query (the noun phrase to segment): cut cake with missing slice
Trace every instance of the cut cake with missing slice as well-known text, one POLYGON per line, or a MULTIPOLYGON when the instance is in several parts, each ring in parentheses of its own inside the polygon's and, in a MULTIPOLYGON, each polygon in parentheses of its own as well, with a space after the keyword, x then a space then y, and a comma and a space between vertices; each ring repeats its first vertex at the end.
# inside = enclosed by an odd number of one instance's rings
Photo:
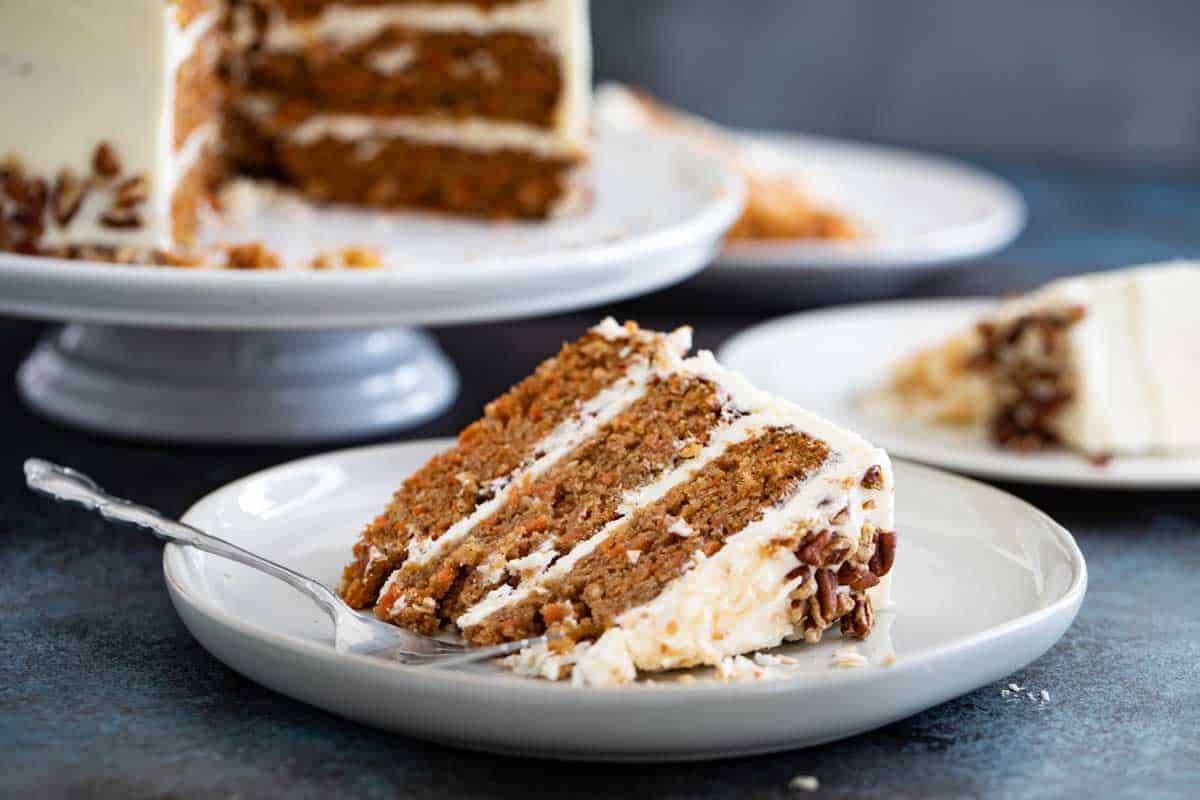
POLYGON ((387 511, 367 527, 345 572, 340 592, 353 607, 373 607, 380 618, 429 634, 450 625, 476 644, 493 644, 553 632, 564 635, 549 648, 525 653, 511 664, 520 670, 593 686, 629 682, 638 672, 705 665, 793 640, 817 641, 834 624, 854 639, 868 636, 895 557, 893 473, 886 453, 819 417, 760 391, 704 353, 689 359, 690 330, 662 335, 606 320, 487 408, 485 416, 462 433, 457 444, 404 482, 387 511))

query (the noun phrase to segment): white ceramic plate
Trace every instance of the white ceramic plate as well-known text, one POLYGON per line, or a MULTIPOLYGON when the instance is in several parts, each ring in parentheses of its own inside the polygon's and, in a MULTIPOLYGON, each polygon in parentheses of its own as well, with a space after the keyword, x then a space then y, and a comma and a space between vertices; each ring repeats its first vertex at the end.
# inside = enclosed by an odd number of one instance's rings
POLYGON ((925 276, 996 253, 1014 241, 1025 227, 1026 207, 1019 193, 1006 182, 982 170, 952 159, 889 147, 795 134, 748 132, 739 136, 753 164, 765 172, 791 178, 807 188, 820 204, 846 214, 868 232, 868 239, 852 242, 794 241, 728 244, 717 262, 698 279, 701 285, 727 288, 742 294, 755 293, 811 302, 824 296, 863 297, 897 291, 925 276))
POLYGON ((877 389, 885 386, 895 365, 904 357, 967 329, 995 304, 994 299, 910 301, 854 306, 790 316, 750 329, 727 343, 720 353, 723 362, 747 375, 753 382, 849 427, 895 455, 988 478, 1018 482, 1116 489, 1200 488, 1200 453, 1166 457, 1122 457, 1101 466, 1067 450, 1018 455, 995 447, 982 430, 948 428, 919 423, 878 402, 877 389))
POLYGON ((606 133, 597 139, 591 177, 595 200, 586 212, 547 223, 494 223, 420 214, 389 214, 308 208, 292 203, 264 205, 257 214, 239 215, 204 233, 205 239, 235 242, 263 240, 295 261, 305 261, 317 252, 349 245, 378 246, 390 268, 377 270, 326 272, 291 270, 268 272, 137 268, 0 254, 0 311, 34 318, 129 325, 250 330, 367 327, 398 324, 438 324, 511 318, 588 306, 644 293, 682 280, 708 265, 744 202, 742 180, 720 161, 664 136, 606 133))
MULTIPOLYGON (((576 759, 653 760, 700 759, 784 750, 842 738, 889 723, 1006 676, 1040 656, 1058 640, 1073 620, 1086 590, 1086 566, 1071 536, 1041 512, 998 490, 926 468, 898 464, 901 543, 896 570, 896 609, 881 613, 876 633, 859 649, 872 665, 856 669, 835 669, 831 653, 845 644, 836 634, 820 645, 784 648, 799 662, 779 679, 718 684, 701 670, 695 683, 664 682, 613 689, 583 689, 515 676, 489 664, 461 672, 436 672, 338 653, 331 647, 331 627, 315 606, 283 585, 257 573, 187 548, 167 547, 163 568, 174 604, 191 632, 217 658, 254 680, 294 698, 365 723, 412 736, 485 750, 576 759)), ((345 451, 296 462, 235 482, 197 503, 185 520, 327 582, 335 582, 363 523, 377 514, 404 477, 448 442, 434 441, 345 451)))

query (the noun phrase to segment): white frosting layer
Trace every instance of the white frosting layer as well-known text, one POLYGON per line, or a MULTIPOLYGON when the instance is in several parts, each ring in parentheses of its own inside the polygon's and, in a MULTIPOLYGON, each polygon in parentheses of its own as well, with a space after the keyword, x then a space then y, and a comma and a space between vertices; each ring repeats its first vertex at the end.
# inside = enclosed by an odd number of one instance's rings
POLYGON ((28 172, 51 180, 64 168, 81 177, 90 175, 92 155, 100 141, 109 141, 120 158, 126 177, 144 176, 150 185, 150 199, 141 209, 144 224, 135 230, 119 230, 98 226, 98 198, 82 209, 66 232, 51 224, 48 239, 81 244, 162 248, 171 246, 171 200, 181 168, 173 144, 175 134, 174 105, 177 72, 219 18, 215 12, 196 19, 186 30, 180 29, 174 8, 161 0, 113 0, 100 4, 79 0, 14 0, 0 4, 0 94, 11 113, 0 115, 0 154, 15 154, 28 172))
POLYGON ((371 40, 390 28, 407 28, 436 32, 462 32, 478 35, 511 32, 531 34, 545 39, 559 58, 564 87, 553 130, 561 148, 579 152, 586 148, 591 98, 592 58, 588 0, 531 0, 487 10, 467 4, 413 4, 366 7, 335 5, 328 7, 314 20, 289 20, 278 13, 269 20, 264 41, 265 48, 276 50, 304 49, 316 42, 338 49, 352 48, 371 40))
POLYGON ((1065 279, 1005 305, 996 319, 1011 319, 1026 313, 1084 306, 1088 315, 1070 330, 1070 354, 1078 384, 1076 399, 1058 421, 1058 432, 1066 445, 1092 454, 1141 454, 1200 449, 1200 414, 1196 413, 1200 391, 1200 316, 1191 310, 1188 299, 1200 297, 1200 262, 1174 262, 1065 279))

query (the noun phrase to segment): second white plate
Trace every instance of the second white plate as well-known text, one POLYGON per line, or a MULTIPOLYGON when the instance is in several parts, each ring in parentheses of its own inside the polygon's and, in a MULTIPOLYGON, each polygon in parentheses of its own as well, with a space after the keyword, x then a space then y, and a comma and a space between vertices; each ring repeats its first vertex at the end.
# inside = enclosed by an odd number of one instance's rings
MULTIPOLYGON (((1077 614, 1086 588, 1086 565, 1071 536, 1041 512, 998 490, 927 468, 897 464, 901 546, 897 558, 894 610, 881 612, 876 631, 858 648, 869 664, 857 669, 836 668, 832 653, 847 644, 835 633, 820 645, 783 648, 797 661, 774 679, 719 683, 705 670, 694 671, 695 682, 681 683, 671 675, 630 687, 592 690, 518 677, 490 664, 458 672, 428 671, 334 651, 330 625, 316 606, 288 587, 257 572, 189 548, 170 545, 163 556, 166 581, 177 610, 192 633, 213 655, 252 679, 282 693, 349 718, 403 734, 491 751, 590 760, 668 761, 745 755, 804 747, 852 735, 895 721, 1004 677, 1039 657, 1059 639, 1077 614)), ((230 484, 198 503, 185 517, 188 522, 329 583, 335 582, 363 523, 378 514, 402 479, 448 443, 432 441, 332 453, 285 465, 230 484)))
POLYGON ((791 315, 753 328, 730 340, 721 351, 722 361, 745 374, 754 382, 858 432, 894 455, 989 478, 1018 482, 1115 489, 1159 489, 1200 488, 1200 453, 1174 456, 1118 458, 1101 467, 1074 453, 1061 450, 1019 455, 995 447, 981 430, 937 427, 916 422, 870 401, 869 396, 887 383, 894 367, 905 357, 967 329, 997 301, 974 299, 908 301, 855 306, 791 315))

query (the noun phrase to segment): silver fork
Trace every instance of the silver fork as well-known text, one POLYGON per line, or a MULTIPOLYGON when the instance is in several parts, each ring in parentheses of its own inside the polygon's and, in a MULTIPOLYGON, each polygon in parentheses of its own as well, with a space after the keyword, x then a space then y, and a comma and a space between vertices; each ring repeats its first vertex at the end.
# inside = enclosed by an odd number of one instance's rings
POLYGON ((513 654, 525 648, 546 643, 557 637, 547 636, 508 643, 496 647, 476 648, 432 638, 383 622, 370 613, 353 610, 330 588, 291 569, 141 505, 109 495, 91 478, 75 470, 38 459, 28 459, 24 466, 27 484, 35 492, 62 502, 74 503, 97 512, 109 521, 147 530, 162 540, 188 546, 244 564, 284 582, 311 598, 332 619, 335 630, 335 645, 338 651, 383 658, 404 664, 444 668, 478 662, 513 654))

